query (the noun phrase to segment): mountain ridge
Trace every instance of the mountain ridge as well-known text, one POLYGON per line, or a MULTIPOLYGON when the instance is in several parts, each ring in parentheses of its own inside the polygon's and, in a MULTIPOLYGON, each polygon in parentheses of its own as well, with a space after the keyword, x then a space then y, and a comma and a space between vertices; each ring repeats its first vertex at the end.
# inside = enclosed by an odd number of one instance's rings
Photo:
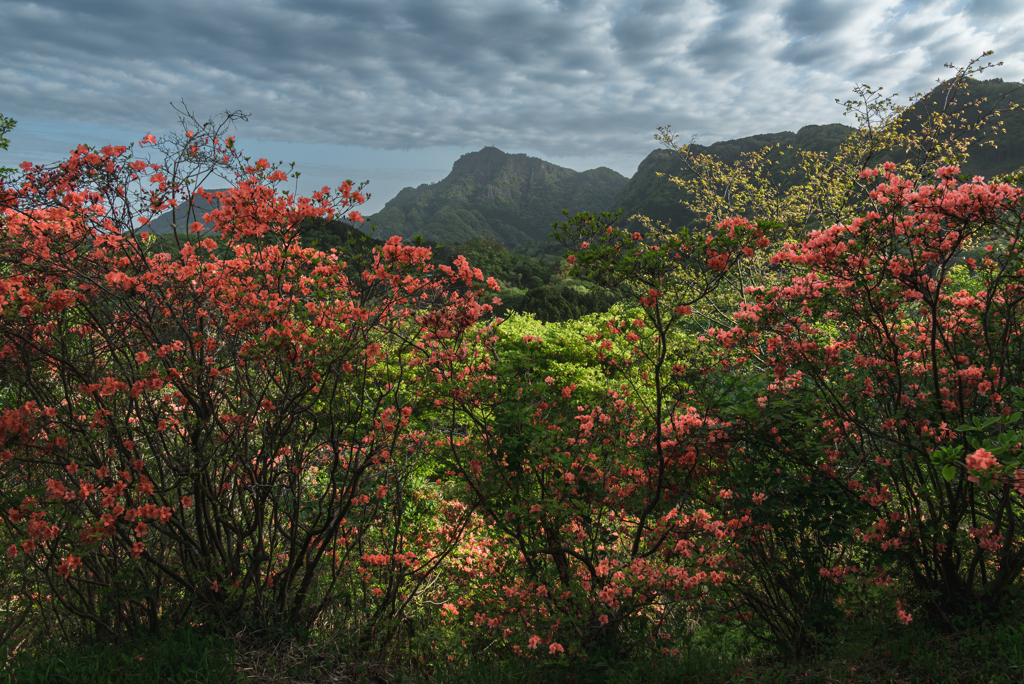
POLYGON ((606 167, 577 172, 525 154, 508 154, 494 147, 486 147, 476 152, 467 153, 454 162, 451 173, 436 183, 404 188, 378 212, 367 217, 367 224, 375 226, 382 236, 401 235, 404 239, 419 235, 432 242, 462 242, 475 238, 492 238, 509 245, 545 240, 550 232, 552 223, 563 218, 562 209, 572 212, 590 210, 597 206, 603 206, 627 184, 629 179, 606 167))
MULTIPOLYGON (((374 225, 376 237, 423 237, 427 242, 453 244, 475 239, 492 239, 509 247, 549 241, 553 223, 564 219, 563 212, 623 210, 623 220, 628 224, 637 213, 676 228, 702 221, 683 205, 684 195, 668 176, 688 177, 681 162, 670 149, 655 149, 646 156, 630 179, 606 167, 577 172, 525 154, 510 154, 492 146, 460 156, 453 164, 451 172, 439 182, 404 188, 360 227, 365 231, 374 225)), ((744 155, 774 144, 833 154, 855 129, 842 123, 804 126, 795 132, 766 133, 690 147, 691 152, 710 154, 731 165, 744 155)), ((1005 110, 999 123, 1004 130, 997 139, 1000 148, 972 146, 970 159, 963 166, 964 173, 989 177, 1019 169, 1024 163, 1024 112, 1005 110)), ((972 96, 998 102, 1010 85, 996 79, 970 83, 972 96)), ((923 118, 943 97, 939 88, 920 99, 911 110, 923 118)), ((170 232, 170 218, 167 214, 154 221, 156 232, 170 232)), ((778 170, 784 171, 796 163, 798 155, 786 154, 778 170)), ((1020 91, 1009 91, 1010 101, 1024 104, 1020 91)), ((200 218, 178 219, 179 231, 200 218)), ((198 201, 194 216, 209 210, 198 201)), ((919 120, 910 116, 908 126, 919 120)))
MULTIPOLYGON (((666 149, 655 149, 642 161, 626 186, 606 209, 610 211, 623 210, 623 220, 628 224, 634 224, 630 217, 639 214, 675 227, 689 225, 700 218, 682 204, 683 193, 668 177, 673 176, 687 178, 693 175, 683 171, 681 162, 673 151, 666 149)), ((814 151, 835 152, 839 146, 856 129, 842 124, 811 125, 803 126, 796 132, 788 131, 760 134, 703 145, 693 144, 690 149, 694 154, 710 154, 727 163, 738 161, 742 155, 776 144, 814 151)), ((791 159, 797 161, 794 154, 791 159)))

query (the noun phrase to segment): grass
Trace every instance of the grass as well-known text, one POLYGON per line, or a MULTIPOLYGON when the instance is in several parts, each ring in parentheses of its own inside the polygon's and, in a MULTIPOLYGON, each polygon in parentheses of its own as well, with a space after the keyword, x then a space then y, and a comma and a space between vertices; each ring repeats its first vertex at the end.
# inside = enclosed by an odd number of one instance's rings
POLYGON ((236 651, 233 643, 225 637, 188 628, 157 637, 145 637, 118 646, 107 644, 56 651, 43 648, 30 652, 21 652, 10 655, 0 676, 0 684, 76 684, 80 683, 103 684, 229 684, 246 681, 235 665, 236 651))
POLYGON ((444 672, 434 680, 439 684, 524 684, 532 682, 556 684, 584 683, 591 684, 871 684, 997 684, 1024 683, 1024 620, 1018 615, 998 622, 980 621, 945 634, 925 625, 877 627, 859 626, 841 633, 817 655, 789 662, 769 650, 752 645, 742 634, 713 632, 678 657, 651 657, 624 663, 610 663, 595 659, 585 662, 564 660, 558 664, 538 666, 527 661, 473 662, 460 671, 444 672), (720 639, 721 647, 716 649, 713 640, 720 639))
POLYGON ((485 654, 449 661, 444 654, 432 653, 430 667, 412 670, 409 661, 387 663, 356 662, 340 645, 344 639, 299 639, 258 640, 244 634, 229 637, 187 628, 159 638, 146 637, 120 646, 104 645, 61 651, 22 652, 10 657, 0 675, 0 683, 95 684, 117 683, 164 684, 301 683, 348 684, 354 682, 408 684, 800 684, 936 683, 979 684, 1024 683, 1024 622, 1019 614, 997 621, 980 619, 959 625, 956 631, 940 632, 928 625, 852 626, 841 632, 816 655, 789 662, 757 643, 738 628, 715 625, 698 631, 678 657, 652 655, 620 661, 594 652, 583 658, 496 659, 485 654))

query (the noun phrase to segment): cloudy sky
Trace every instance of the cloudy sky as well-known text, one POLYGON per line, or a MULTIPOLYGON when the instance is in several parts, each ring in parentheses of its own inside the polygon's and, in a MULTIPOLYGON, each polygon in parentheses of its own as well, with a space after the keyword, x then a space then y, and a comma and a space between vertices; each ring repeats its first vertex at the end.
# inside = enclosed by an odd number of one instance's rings
POLYGON ((175 129, 177 116, 170 103, 184 103, 204 119, 228 109, 252 114, 235 132, 245 153, 295 163, 303 193, 350 178, 370 181, 370 214, 405 186, 441 180, 459 155, 491 144, 508 152, 524 152, 579 171, 605 165, 629 177, 654 146, 656 127, 669 124, 686 140, 697 134, 702 143, 844 120, 835 99, 847 100, 855 83, 880 85, 903 96, 927 89, 951 73, 943 63, 963 65, 990 48, 1005 65, 986 73, 1011 81, 1024 80, 1024 4, 1018 0, 185 0, 0 0, 0 112, 19 121, 0 163, 52 162, 77 144, 124 143, 175 129))

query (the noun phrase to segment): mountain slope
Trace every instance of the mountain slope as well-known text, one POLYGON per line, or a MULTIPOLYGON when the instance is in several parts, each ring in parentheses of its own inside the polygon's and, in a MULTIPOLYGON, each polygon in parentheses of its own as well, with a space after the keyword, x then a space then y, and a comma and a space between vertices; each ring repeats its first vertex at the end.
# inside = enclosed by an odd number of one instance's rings
POLYGON ((367 223, 377 227, 376 237, 398 235, 408 238, 417 235, 434 242, 462 242, 475 238, 492 238, 509 245, 547 239, 553 222, 563 219, 562 209, 573 213, 605 206, 627 183, 627 178, 605 167, 579 173, 523 154, 507 154, 493 146, 463 156, 453 164, 452 172, 440 182, 403 190, 379 212, 369 217, 367 223))
MULTIPOLYGON (((655 149, 640 164, 637 171, 620 193, 607 207, 610 211, 623 210, 623 220, 631 224, 630 217, 640 214, 675 227, 691 226, 697 217, 682 204, 683 196, 681 189, 669 180, 669 176, 692 178, 691 172, 682 173, 682 164, 674 152, 663 149, 655 149)), ((726 163, 738 161, 741 155, 778 143, 782 146, 818 151, 834 152, 855 129, 839 124, 805 126, 795 133, 789 131, 751 136, 739 139, 718 142, 708 146, 692 145, 693 153, 714 155, 726 163)), ((796 155, 789 155, 789 159, 796 161, 796 155)))
MULTIPOLYGON (((156 217, 148 224, 145 230, 158 235, 171 234, 176 230, 182 238, 189 234, 189 226, 195 222, 203 222, 202 216, 216 208, 216 203, 212 203, 194 194, 181 200, 176 208, 165 212, 156 217)), ((204 223, 204 232, 213 228, 213 223, 204 223)), ((220 190, 210 190, 210 192, 217 192, 220 190)))
MULTIPOLYGON (((405 188, 362 226, 376 226, 375 238, 399 235, 408 238, 420 235, 432 243, 460 243, 475 239, 492 239, 510 247, 545 246, 553 222, 563 220, 562 209, 571 212, 623 209, 624 221, 637 213, 676 227, 696 225, 698 218, 682 205, 683 193, 667 176, 683 176, 680 160, 667 150, 652 150, 630 180, 605 167, 579 173, 523 154, 508 154, 492 146, 463 156, 454 163, 451 173, 441 182, 405 188)), ((834 152, 855 129, 839 124, 805 126, 798 131, 764 134, 692 147, 694 152, 712 154, 728 164, 737 161, 743 153, 752 152, 772 144, 817 151, 834 152)), ((1024 115, 1019 111, 1009 112, 1004 104, 1003 132, 995 138, 999 148, 974 146, 963 172, 987 177, 1019 169, 1024 162, 1024 115)), ((1012 92, 1016 85, 996 80, 970 83, 971 98, 983 97, 990 107, 1008 92, 1012 101, 1024 103, 1024 91, 1012 92)), ((945 99, 940 88, 921 99, 912 111, 924 115, 945 99)), ((183 232, 211 208, 199 199, 191 217, 178 216, 178 229, 183 232)), ((170 216, 165 214, 154 221, 150 229, 160 233, 170 232, 170 216)), ((780 171, 798 160, 796 154, 786 153, 780 171)), ((908 125, 916 125, 912 115, 908 125)))
MULTIPOLYGON (((958 96, 960 103, 950 103, 953 108, 964 107, 968 120, 977 121, 976 108, 965 106, 969 100, 983 99, 982 109, 998 108, 1002 112, 998 135, 988 128, 978 140, 996 144, 973 144, 969 150, 969 158, 962 167, 963 173, 991 178, 996 175, 1016 171, 1024 164, 1024 113, 1020 110, 1011 111, 1010 103, 1024 104, 1024 92, 1019 85, 992 78, 988 81, 972 81, 968 83, 969 96, 958 96)), ((676 227, 693 225, 697 218, 682 203, 684 196, 681 190, 667 178, 671 175, 689 179, 693 174, 682 172, 680 161, 671 151, 660 149, 651 152, 623 190, 606 208, 611 211, 623 209, 623 220, 629 223, 629 217, 639 214, 676 227)), ((738 161, 742 153, 749 153, 775 143, 801 149, 834 153, 840 145, 856 129, 840 124, 804 126, 797 133, 787 132, 758 135, 715 143, 709 146, 692 145, 693 152, 714 155, 727 164, 738 161)), ((945 93, 941 88, 937 88, 917 102, 911 109, 908 125, 917 126, 928 113, 938 109, 945 93)), ((788 154, 778 169, 784 171, 798 158, 793 154, 788 154)))

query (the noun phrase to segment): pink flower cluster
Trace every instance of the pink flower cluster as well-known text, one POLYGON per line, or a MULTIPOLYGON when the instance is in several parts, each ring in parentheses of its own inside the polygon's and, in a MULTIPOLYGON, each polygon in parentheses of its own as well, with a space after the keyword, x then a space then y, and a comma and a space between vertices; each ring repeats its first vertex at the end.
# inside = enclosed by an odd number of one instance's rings
MULTIPOLYGON (((967 456, 966 463, 968 471, 984 471, 996 466, 998 466, 998 462, 991 453, 982 448, 980 448, 973 453, 967 456)), ((973 474, 968 477, 969 482, 977 483, 979 481, 977 476, 973 474)))

